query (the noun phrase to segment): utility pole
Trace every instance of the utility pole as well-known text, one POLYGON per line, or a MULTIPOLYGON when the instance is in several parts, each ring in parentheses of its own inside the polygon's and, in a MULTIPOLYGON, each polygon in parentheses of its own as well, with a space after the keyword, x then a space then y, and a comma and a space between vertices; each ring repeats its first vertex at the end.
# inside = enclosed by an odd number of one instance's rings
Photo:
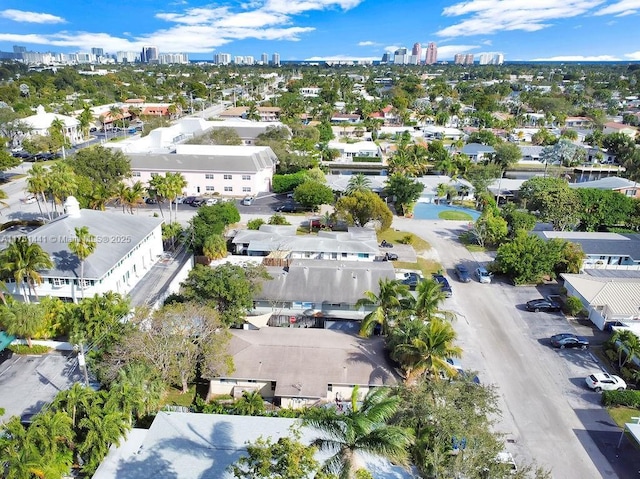
POLYGON ((78 363, 79 365, 82 369, 84 374, 85 384, 88 388, 89 386, 88 370, 84 353, 84 348, 82 343, 79 344, 78 359, 78 363))

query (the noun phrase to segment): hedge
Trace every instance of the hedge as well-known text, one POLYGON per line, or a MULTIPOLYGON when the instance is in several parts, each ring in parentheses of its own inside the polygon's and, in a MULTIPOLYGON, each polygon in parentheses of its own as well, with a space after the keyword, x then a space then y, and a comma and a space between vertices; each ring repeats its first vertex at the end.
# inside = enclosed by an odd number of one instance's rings
POLYGON ((621 391, 603 391, 602 398, 602 405, 606 407, 615 406, 625 406, 635 408, 640 408, 640 391, 632 390, 623 390, 621 391))
POLYGON ((382 162, 382 158, 380 157, 359 156, 356 156, 352 158, 353 163, 354 162, 368 162, 375 163, 382 162))
POLYGON ((292 191, 298 186, 308 180, 309 178, 306 171, 301 171, 291 174, 277 174, 273 176, 272 184, 272 188, 275 193, 282 193, 292 191))
POLYGON ((51 348, 46 346, 40 345, 34 345, 30 348, 25 344, 19 344, 15 345, 11 345, 7 348, 14 353, 20 355, 36 355, 45 354, 51 351, 51 348))

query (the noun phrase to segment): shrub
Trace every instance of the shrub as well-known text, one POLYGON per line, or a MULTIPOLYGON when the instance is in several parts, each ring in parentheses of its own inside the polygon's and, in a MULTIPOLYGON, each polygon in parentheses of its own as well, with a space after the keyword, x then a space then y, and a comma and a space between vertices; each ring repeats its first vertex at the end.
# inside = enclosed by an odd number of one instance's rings
POLYGON ((622 391, 603 391, 602 396, 602 405, 606 407, 617 406, 624 406, 636 408, 640 408, 640 391, 630 390, 624 390, 622 391))
POLYGON ((270 225, 290 225, 290 224, 284 216, 279 214, 274 214, 269 218, 268 223, 270 225))
POLYGON ((414 238, 412 234, 407 234, 397 241, 401 244, 409 245, 413 243, 413 240, 414 238))
POLYGON ((291 174, 277 174, 273 176, 272 188, 275 193, 282 193, 294 190, 298 186, 308 180, 309 178, 305 171, 301 171, 291 174))
POLYGON ((567 297, 566 305, 566 309, 568 314, 572 316, 576 316, 583 311, 584 307, 580 299, 574 296, 567 297))
POLYGON ((46 346, 40 345, 33 345, 30 349, 28 345, 27 345, 18 344, 20 345, 11 345, 7 348, 11 351, 16 354, 23 355, 36 354, 34 355, 46 354, 51 351, 51 348, 46 346))
POLYGON ((265 222, 262 218, 254 218, 256 219, 249 220, 247 223, 247 228, 250 230, 259 230, 260 226, 261 226, 266 223, 265 222))

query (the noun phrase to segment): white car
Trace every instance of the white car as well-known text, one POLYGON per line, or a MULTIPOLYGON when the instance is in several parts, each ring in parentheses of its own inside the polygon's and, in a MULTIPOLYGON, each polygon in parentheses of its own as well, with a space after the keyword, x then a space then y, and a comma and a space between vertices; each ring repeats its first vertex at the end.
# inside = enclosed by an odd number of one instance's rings
POLYGON ((585 381, 588 387, 598 392, 605 390, 624 390, 627 386, 625 381, 618 376, 605 373, 595 373, 586 377, 585 381))
POLYGON ((37 200, 36 196, 32 195, 31 195, 29 196, 28 196, 21 201, 26 204, 31 204, 36 202, 37 200))
POLYGON ((203 203, 203 205, 208 206, 212 206, 218 203, 218 199, 216 198, 207 198, 203 203))
POLYGON ((490 273, 483 267, 477 267, 475 271, 475 275, 476 277, 480 283, 491 283, 491 273, 490 273))

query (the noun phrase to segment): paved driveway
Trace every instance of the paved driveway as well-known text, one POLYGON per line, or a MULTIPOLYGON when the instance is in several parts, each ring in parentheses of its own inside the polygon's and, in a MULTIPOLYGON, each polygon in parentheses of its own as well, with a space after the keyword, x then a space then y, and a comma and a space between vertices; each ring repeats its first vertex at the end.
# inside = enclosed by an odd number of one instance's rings
POLYGON ((528 300, 547 293, 548 288, 515 287, 498 279, 491 284, 480 284, 475 280, 465 284, 458 283, 452 273, 456 263, 463 262, 471 269, 489 259, 486 255, 469 253, 455 238, 466 227, 465 223, 395 219, 393 227, 414 232, 430 242, 437 251, 439 260, 452 278, 453 296, 445 303, 445 307, 458 313, 459 318, 454 325, 463 351, 462 367, 478 370, 481 382, 497 384, 502 414, 495 428, 505 434, 509 448, 519 462, 536 464, 551 470, 553 478, 637 477, 638 468, 629 462, 630 454, 616 458, 615 449, 620 430, 611 421, 607 413, 600 405, 600 394, 589 391, 584 384, 584 377, 601 366, 589 350, 555 350, 549 347, 548 339, 553 333, 576 330, 560 313, 530 313, 521 306, 528 300))
POLYGON ((0 422, 6 421, 15 415, 21 416, 38 413, 43 406, 51 401, 59 391, 68 389, 76 382, 81 381, 83 377, 78 367, 78 362, 75 354, 65 354, 57 352, 52 352, 46 355, 36 356, 26 356, 12 355, 0 363, 0 407, 5 408, 5 415, 0 417, 0 422))

